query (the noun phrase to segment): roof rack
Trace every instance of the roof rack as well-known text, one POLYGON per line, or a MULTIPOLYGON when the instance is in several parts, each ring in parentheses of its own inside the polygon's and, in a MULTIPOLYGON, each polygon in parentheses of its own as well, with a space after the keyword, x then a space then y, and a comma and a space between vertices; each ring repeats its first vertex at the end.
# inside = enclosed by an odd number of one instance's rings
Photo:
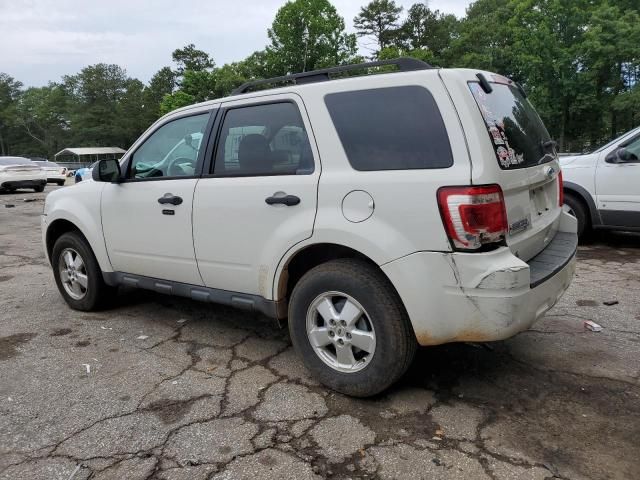
POLYGON ((253 87, 261 85, 291 82, 295 85, 328 81, 333 79, 329 76, 333 74, 347 72, 358 70, 391 65, 397 66, 399 72, 403 72, 429 69, 434 67, 427 63, 417 59, 409 57, 402 57, 395 59, 369 62, 365 63, 346 65, 282 76, 265 79, 261 79, 247 82, 232 91, 232 95, 236 95, 248 92, 253 87))

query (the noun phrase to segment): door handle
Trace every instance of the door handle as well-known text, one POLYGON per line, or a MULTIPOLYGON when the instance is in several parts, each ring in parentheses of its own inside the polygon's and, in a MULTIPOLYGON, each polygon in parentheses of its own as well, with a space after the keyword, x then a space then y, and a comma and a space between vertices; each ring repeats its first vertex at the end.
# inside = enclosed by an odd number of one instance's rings
POLYGON ((174 195, 170 193, 167 193, 158 199, 158 203, 163 204, 171 204, 175 206, 179 205, 183 202, 182 198, 178 196, 174 196, 174 195))
POLYGON ((300 204, 300 198, 294 195, 285 195, 283 196, 272 196, 265 199, 265 201, 268 205, 283 204, 287 206, 294 206, 300 204))

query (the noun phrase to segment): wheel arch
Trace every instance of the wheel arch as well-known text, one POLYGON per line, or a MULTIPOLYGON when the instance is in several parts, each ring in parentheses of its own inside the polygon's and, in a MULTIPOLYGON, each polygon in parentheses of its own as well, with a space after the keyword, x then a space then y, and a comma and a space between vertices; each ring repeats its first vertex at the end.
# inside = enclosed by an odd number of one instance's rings
POLYGON ((63 218, 60 218, 53 221, 48 227, 46 231, 45 242, 47 256, 49 260, 51 264, 51 257, 54 245, 58 238, 60 238, 63 234, 71 232, 78 232, 83 238, 90 245, 85 234, 82 231, 75 223, 63 218))
POLYGON ((585 188, 575 183, 565 181, 563 184, 563 188, 565 192, 579 199, 585 204, 592 226, 597 226, 602 224, 594 199, 585 188))
MULTIPOLYGON (((274 298, 279 302, 286 304, 294 287, 306 272, 315 267, 325 262, 342 258, 355 258, 363 261, 382 274, 397 295, 398 293, 390 278, 384 272, 376 262, 367 255, 357 250, 347 246, 335 243, 315 243, 306 245, 293 253, 287 258, 278 275, 274 282, 274 298)), ((398 294, 398 297, 402 303, 401 297, 398 294)))

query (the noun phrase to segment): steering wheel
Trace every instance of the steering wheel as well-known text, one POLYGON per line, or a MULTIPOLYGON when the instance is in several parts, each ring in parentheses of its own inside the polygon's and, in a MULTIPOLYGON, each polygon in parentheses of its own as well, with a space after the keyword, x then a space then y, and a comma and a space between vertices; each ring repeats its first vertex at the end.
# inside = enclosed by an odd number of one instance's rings
POLYGON ((174 176, 184 176, 191 175, 191 173, 187 172, 182 168, 181 164, 189 164, 189 166, 193 167, 194 160, 184 157, 177 157, 169 162, 167 169, 167 176, 173 177, 174 176))

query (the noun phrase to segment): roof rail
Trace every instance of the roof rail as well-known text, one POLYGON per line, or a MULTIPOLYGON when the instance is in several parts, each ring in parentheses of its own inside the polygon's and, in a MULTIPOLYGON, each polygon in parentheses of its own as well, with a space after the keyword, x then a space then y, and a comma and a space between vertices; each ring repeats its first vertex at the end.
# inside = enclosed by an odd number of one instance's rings
POLYGON ((333 74, 347 72, 358 70, 391 65, 397 66, 400 72, 422 70, 433 68, 430 64, 414 58, 408 57, 402 57, 396 59, 346 65, 311 71, 265 79, 261 79, 247 82, 232 91, 232 95, 242 94, 247 92, 253 87, 261 85, 291 82, 295 85, 333 80, 329 75, 333 74))

